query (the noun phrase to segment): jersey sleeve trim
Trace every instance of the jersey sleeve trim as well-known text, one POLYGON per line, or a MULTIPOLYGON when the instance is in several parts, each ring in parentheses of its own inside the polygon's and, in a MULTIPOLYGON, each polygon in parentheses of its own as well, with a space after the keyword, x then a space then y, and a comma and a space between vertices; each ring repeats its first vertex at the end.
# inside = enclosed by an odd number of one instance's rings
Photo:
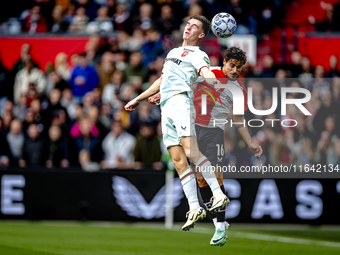
POLYGON ((203 66, 199 69, 198 74, 199 75, 200 75, 201 69, 205 67, 210 68, 207 66, 203 66))

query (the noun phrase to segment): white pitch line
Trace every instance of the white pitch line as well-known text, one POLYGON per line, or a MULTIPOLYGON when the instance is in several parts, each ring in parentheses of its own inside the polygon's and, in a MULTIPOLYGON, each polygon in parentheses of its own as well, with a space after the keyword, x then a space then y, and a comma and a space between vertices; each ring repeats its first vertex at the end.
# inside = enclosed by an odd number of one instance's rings
MULTIPOLYGON (((231 236, 234 237, 241 239, 251 239, 255 240, 268 241, 295 244, 310 245, 329 247, 340 248, 340 243, 336 242, 322 241, 318 240, 306 239, 291 237, 278 236, 262 234, 253 233, 236 231, 229 231, 231 232, 231 236)), ((200 228, 196 228, 195 231, 196 232, 204 234, 208 234, 211 235, 213 231, 208 231, 204 229, 200 228)))

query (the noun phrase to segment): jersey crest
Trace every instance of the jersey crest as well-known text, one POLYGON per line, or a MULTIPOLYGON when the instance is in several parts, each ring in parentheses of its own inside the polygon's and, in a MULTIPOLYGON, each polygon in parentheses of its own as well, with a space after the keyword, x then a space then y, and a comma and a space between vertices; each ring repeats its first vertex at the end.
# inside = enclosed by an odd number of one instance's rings
POLYGON ((181 57, 185 57, 189 52, 190 51, 184 51, 181 56, 181 57))

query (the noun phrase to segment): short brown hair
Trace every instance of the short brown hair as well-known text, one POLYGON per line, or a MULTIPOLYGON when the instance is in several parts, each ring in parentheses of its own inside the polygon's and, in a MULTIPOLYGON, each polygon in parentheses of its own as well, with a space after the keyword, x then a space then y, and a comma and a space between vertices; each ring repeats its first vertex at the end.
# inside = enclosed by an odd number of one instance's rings
POLYGON ((195 15, 191 17, 190 16, 189 20, 191 19, 195 19, 201 21, 203 23, 203 27, 204 33, 206 36, 209 32, 209 28, 210 30, 211 25, 210 21, 208 19, 201 15, 195 15))
POLYGON ((246 52, 239 48, 234 46, 230 47, 225 51, 225 53, 224 58, 227 63, 230 59, 235 59, 241 61, 243 65, 247 62, 247 59, 246 52))

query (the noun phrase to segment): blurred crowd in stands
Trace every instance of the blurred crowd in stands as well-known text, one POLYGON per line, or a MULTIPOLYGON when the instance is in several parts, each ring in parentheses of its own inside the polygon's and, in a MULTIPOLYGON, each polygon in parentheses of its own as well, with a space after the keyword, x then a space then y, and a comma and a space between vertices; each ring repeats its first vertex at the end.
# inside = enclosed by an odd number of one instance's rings
POLYGON ((200 13, 211 19, 214 15, 222 10, 233 15, 239 24, 238 33, 244 33, 261 34, 270 30, 274 24, 280 21, 284 15, 285 5, 289 4, 292 0, 261 1, 243 0, 124 0, 15 0, 8 1, 0 0, 0 32, 5 33, 14 34, 22 32, 27 32, 32 34, 45 32, 56 33, 63 33, 90 34, 94 32, 101 32, 124 31, 131 35, 136 33, 139 34, 139 30, 145 31, 152 27, 156 28, 163 35, 170 34, 174 31, 179 29, 185 23, 189 16, 200 13))
MULTIPOLYGON (((239 33, 263 33, 270 29, 275 22, 279 22, 284 1, 229 1, 167 1, 65 0, 37 0, 19 1, 0 1, 8 9, 0 8, 2 22, 8 22, 9 17, 20 17, 20 30, 30 32, 66 32, 91 34, 83 52, 79 52, 69 56, 62 52, 57 55, 53 64, 46 67, 39 66, 30 52, 30 45, 22 44, 19 60, 9 71, 0 63, 0 166, 55 168, 81 167, 88 172, 103 169, 141 169, 148 167, 159 170, 174 167, 162 142, 159 107, 150 105, 147 101, 142 102, 135 112, 127 112, 122 108, 125 104, 147 88, 160 76, 166 53, 181 42, 181 30, 187 19, 194 14, 203 14, 210 18, 222 8, 233 14, 239 24, 239 33), (101 37, 101 31, 118 32, 115 36, 101 37)), ((234 127, 226 126, 226 139, 225 144, 226 164, 241 165, 274 164, 340 164, 340 73, 337 69, 337 56, 330 56, 329 66, 312 67, 308 58, 296 51, 291 54, 290 64, 276 65, 271 56, 267 55, 258 66, 254 67, 248 63, 244 66, 241 78, 245 86, 253 89, 254 108, 259 109, 270 109, 272 101, 272 87, 299 87, 311 90, 312 98, 305 106, 313 115, 305 116, 298 108, 288 106, 287 115, 281 117, 281 108, 269 116, 255 116, 250 112, 246 111, 246 119, 262 119, 265 123, 263 127, 256 128, 248 127, 253 139, 264 148, 264 155, 258 160, 247 150, 246 145, 234 127), (277 121, 269 122, 264 119, 295 119, 299 124, 293 128, 285 128, 277 121)), ((218 53, 210 56, 211 66, 222 65, 223 48, 217 48, 218 53)), ((301 93, 289 94, 289 98, 301 98, 301 93)))

